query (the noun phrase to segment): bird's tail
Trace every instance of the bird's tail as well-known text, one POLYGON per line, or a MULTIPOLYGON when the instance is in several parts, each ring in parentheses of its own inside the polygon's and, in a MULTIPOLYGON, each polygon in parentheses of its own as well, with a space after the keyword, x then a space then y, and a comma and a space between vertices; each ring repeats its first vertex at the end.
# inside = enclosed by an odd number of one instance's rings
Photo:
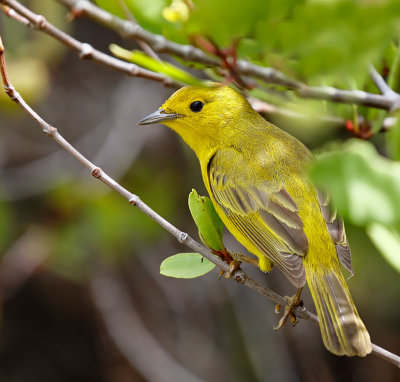
POLYGON ((316 308, 320 322, 320 326, 323 343, 329 351, 337 355, 358 356, 364 357, 371 352, 372 348, 369 334, 360 318, 350 295, 348 288, 340 271, 326 270, 322 275, 318 272, 307 269, 307 280, 316 308))

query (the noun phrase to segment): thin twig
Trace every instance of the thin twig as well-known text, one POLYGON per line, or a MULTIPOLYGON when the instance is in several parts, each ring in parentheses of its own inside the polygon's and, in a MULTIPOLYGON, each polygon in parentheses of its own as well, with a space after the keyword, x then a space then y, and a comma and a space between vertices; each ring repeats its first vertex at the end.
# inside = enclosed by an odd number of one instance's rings
POLYGON ((272 104, 262 101, 258 98, 248 97, 248 100, 253 109, 259 113, 273 118, 276 117, 292 119, 297 121, 308 121, 312 120, 313 122, 320 123, 326 125, 337 126, 344 127, 347 121, 343 118, 331 116, 317 115, 310 115, 291 110, 285 108, 281 108, 272 104))
MULTIPOLYGON (((92 176, 101 181, 114 190, 147 215, 164 229, 172 235, 181 243, 199 253, 212 262, 225 272, 229 272, 229 265, 220 258, 201 245, 186 233, 181 231, 154 211, 137 196, 123 187, 102 170, 90 161, 58 133, 57 129, 49 124, 34 111, 14 88, 8 76, 4 54, 4 47, 0 35, 0 70, 5 90, 10 99, 17 103, 30 117, 36 121, 43 131, 59 145, 91 172, 92 176)), ((286 299, 278 294, 253 280, 243 270, 239 269, 233 275, 232 279, 254 290, 277 304, 286 305, 286 299)), ((372 353, 377 354, 382 358, 395 365, 400 367, 400 357, 387 351, 382 352, 380 347, 374 346, 372 353)), ((301 306, 295 308, 294 312, 297 317, 312 321, 318 324, 318 317, 301 306)))
POLYGON ((97 22, 104 25, 113 30, 125 38, 144 41, 152 47, 157 53, 170 53, 188 60, 197 62, 213 66, 219 66, 220 60, 206 54, 201 50, 190 45, 184 45, 173 42, 160 35, 151 33, 140 27, 137 23, 119 18, 96 6, 92 3, 86 0, 59 0, 60 2, 69 7, 74 15, 86 15, 97 22))
MULTIPOLYGON (((24 22, 24 20, 28 20, 30 26, 42 31, 64 44, 64 45, 78 53, 79 58, 84 59, 88 59, 123 73, 130 76, 140 77, 160 82, 165 86, 176 87, 181 86, 177 82, 163 75, 140 67, 132 63, 129 63, 106 54, 96 49, 88 43, 83 43, 79 41, 57 28, 46 20, 42 15, 38 15, 28 9, 17 1, 13 0, 0 0, 11 8, 20 15, 20 18, 14 17, 18 21, 24 22)), ((7 15, 11 17, 9 13, 7 15)))
POLYGON ((7 16, 14 19, 23 24, 27 26, 29 26, 30 22, 27 19, 20 15, 13 9, 3 4, 0 4, 0 8, 6 15, 7 16))
POLYGON ((371 65, 370 68, 370 74, 376 86, 383 96, 387 97, 387 98, 392 100, 392 104, 390 108, 391 113, 392 112, 400 108, 400 95, 393 90, 391 88, 385 81, 384 79, 375 68, 371 65))
MULTIPOLYGON (((138 39, 137 38, 137 43, 148 56, 158 61, 161 61, 159 57, 147 43, 142 40, 138 39)), ((136 23, 136 20, 133 15, 130 11, 124 0, 117 0, 118 4, 121 8, 128 19, 136 23)))
MULTIPOLYGON (((184 45, 173 42, 165 38, 164 36, 151 33, 140 27, 137 23, 119 18, 100 8, 87 0, 56 0, 70 8, 75 15, 85 15, 91 19, 115 31, 125 38, 132 39, 141 39, 151 46, 156 52, 173 54, 185 60, 197 62, 210 66, 217 67, 221 67, 221 60, 217 58, 210 56, 201 50, 191 45, 184 45)), ((309 86, 299 81, 290 78, 281 72, 272 68, 260 66, 244 60, 238 60, 236 66, 237 74, 251 76, 257 78, 267 83, 281 85, 295 91, 298 96, 303 98, 322 99, 340 103, 348 103, 388 110, 393 109, 393 99, 385 95, 370 93, 358 90, 344 90, 331 87, 317 87, 309 86)), ((9 4, 11 0, 1 0, 9 4)))

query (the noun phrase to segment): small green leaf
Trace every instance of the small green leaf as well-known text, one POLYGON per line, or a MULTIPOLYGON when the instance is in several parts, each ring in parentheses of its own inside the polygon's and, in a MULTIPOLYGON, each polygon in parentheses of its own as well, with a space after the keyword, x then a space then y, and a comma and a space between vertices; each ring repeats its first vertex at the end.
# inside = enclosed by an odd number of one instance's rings
POLYGON ((110 50, 115 56, 135 64, 152 71, 163 74, 178 81, 182 83, 191 85, 196 86, 205 86, 207 85, 190 74, 179 68, 167 62, 163 61, 159 61, 153 58, 148 56, 144 53, 140 51, 136 50, 127 50, 115 44, 111 44, 109 48, 110 50))
POLYGON ((379 224, 373 224, 367 227, 367 232, 370 238, 375 245, 379 250, 388 263, 396 270, 400 273, 400 233, 398 229, 392 228, 387 227, 379 224))
POLYGON ((161 263, 160 268, 160 274, 170 277, 189 279, 198 277, 203 275, 209 272, 217 266, 211 262, 198 253, 181 253, 173 256, 168 257, 161 263))
POLYGON ((214 207, 211 201, 208 197, 200 197, 194 188, 189 195, 188 202, 190 211, 195 222, 199 230, 199 235, 204 244, 216 251, 220 251, 225 249, 222 240, 223 228, 223 224, 214 207))

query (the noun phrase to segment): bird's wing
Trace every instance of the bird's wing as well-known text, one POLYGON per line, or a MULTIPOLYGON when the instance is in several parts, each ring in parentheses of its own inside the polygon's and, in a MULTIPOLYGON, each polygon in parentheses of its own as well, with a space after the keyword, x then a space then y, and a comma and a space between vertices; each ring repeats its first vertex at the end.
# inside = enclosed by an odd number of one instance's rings
POLYGON ((318 199, 320 204, 321 210, 323 216, 329 232, 332 239, 336 247, 337 256, 344 267, 352 276, 354 273, 352 266, 351 253, 349 245, 346 236, 343 219, 337 215, 336 210, 330 204, 328 195, 322 191, 318 190, 318 199))
POLYGON ((221 154, 217 152, 210 161, 208 165, 208 178, 212 195, 227 217, 237 230, 255 246, 258 250, 269 258, 289 279, 295 286, 299 287, 303 286, 306 280, 305 270, 301 259, 308 251, 308 241, 303 229, 303 222, 298 213, 298 206, 291 196, 282 185, 275 182, 264 183, 264 179, 247 181, 237 173, 237 167, 240 163, 233 164, 228 155, 221 154))

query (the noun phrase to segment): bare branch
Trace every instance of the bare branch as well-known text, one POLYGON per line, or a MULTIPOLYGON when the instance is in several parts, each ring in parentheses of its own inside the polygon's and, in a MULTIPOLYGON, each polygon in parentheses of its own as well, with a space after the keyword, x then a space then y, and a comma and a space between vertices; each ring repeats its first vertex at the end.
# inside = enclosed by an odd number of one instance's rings
POLYGON ((371 65, 370 68, 370 74, 374 82, 378 89, 382 94, 383 95, 392 101, 392 104, 390 108, 390 112, 396 110, 400 108, 400 94, 392 90, 390 86, 386 83, 384 79, 375 68, 371 65))
MULTIPOLYGON (((121 19, 103 10, 87 0, 57 0, 71 9, 74 14, 79 15, 85 15, 97 22, 115 31, 125 38, 132 39, 141 39, 151 46, 156 52, 173 54, 185 60, 197 62, 216 67, 220 67, 221 63, 219 59, 209 56, 201 50, 190 45, 183 45, 167 40, 164 36, 158 35, 148 32, 132 21, 121 19)), ((303 98, 322 99, 340 103, 349 103, 389 110, 393 108, 393 99, 384 95, 377 94, 356 90, 343 90, 330 87, 315 87, 309 86, 301 82, 290 78, 281 72, 275 69, 267 67, 263 67, 243 60, 238 60, 236 67, 238 74, 250 76, 257 78, 267 83, 281 85, 295 91, 298 96, 303 98)), ((9 5, 10 0, 2 0, 9 5)))
MULTIPOLYGON (((4 47, 0 35, 0 70, 5 90, 10 99, 17 103, 30 117, 36 121, 43 131, 59 145, 91 172, 92 176, 98 179, 114 190, 147 215, 164 229, 176 238, 179 242, 184 244, 191 249, 207 258, 225 272, 229 272, 229 265, 220 258, 201 245, 186 233, 181 231, 157 213, 146 204, 136 195, 127 190, 94 164, 90 161, 58 133, 57 129, 49 124, 34 111, 14 88, 8 76, 4 54, 4 47)), ((286 299, 278 294, 253 280, 243 270, 239 269, 233 275, 232 279, 254 290, 277 304, 286 305, 286 299)), ((399 367, 400 367, 400 357, 385 350, 378 346, 374 346, 372 353, 399 367)), ((294 311, 295 315, 299 318, 306 319, 318 324, 318 317, 303 307, 297 306, 294 311)))
POLYGON ((215 66, 219 66, 220 60, 216 58, 207 55, 201 50, 190 45, 183 45, 169 41, 163 36, 154 34, 143 29, 138 24, 128 20, 124 20, 109 13, 96 6, 89 1, 59 0, 65 5, 72 9, 73 13, 78 15, 85 14, 99 23, 104 25, 118 33, 125 38, 132 39, 139 39, 145 42, 153 48, 157 53, 170 53, 188 60, 202 63, 208 65, 215 66))
POLYGON ((303 98, 318 99, 322 99, 334 102, 354 104, 388 110, 392 108, 393 104, 393 100, 385 95, 376 94, 358 90, 344 90, 326 86, 322 87, 314 87, 303 84, 295 90, 297 95, 303 98))
POLYGON ((0 4, 0 9, 9 17, 14 19, 23 24, 27 26, 31 25, 30 24, 29 20, 20 15, 13 9, 3 4, 0 4))
MULTIPOLYGON (((11 12, 4 12, 9 16, 25 24, 27 20, 29 25, 49 35, 59 41, 70 49, 78 53, 79 58, 84 59, 88 59, 100 64, 118 71, 130 76, 140 77, 160 82, 166 86, 175 87, 181 86, 177 82, 165 76, 142 68, 132 63, 129 63, 106 54, 96 49, 87 43, 83 43, 70 36, 50 23, 41 15, 37 15, 21 4, 17 1, 13 0, 0 0, 14 11, 11 16, 11 12), (16 11, 18 16, 14 15, 16 11)), ((1 10, 5 11, 4 5, 1 10)))
POLYGON ((308 115, 304 113, 301 113, 287 109, 278 107, 272 104, 267 103, 258 99, 259 98, 248 97, 248 100, 254 110, 255 110, 259 113, 272 117, 289 118, 298 121, 308 121, 311 119, 319 123, 326 125, 338 126, 342 127, 346 125, 346 120, 340 117, 317 115, 308 115))

